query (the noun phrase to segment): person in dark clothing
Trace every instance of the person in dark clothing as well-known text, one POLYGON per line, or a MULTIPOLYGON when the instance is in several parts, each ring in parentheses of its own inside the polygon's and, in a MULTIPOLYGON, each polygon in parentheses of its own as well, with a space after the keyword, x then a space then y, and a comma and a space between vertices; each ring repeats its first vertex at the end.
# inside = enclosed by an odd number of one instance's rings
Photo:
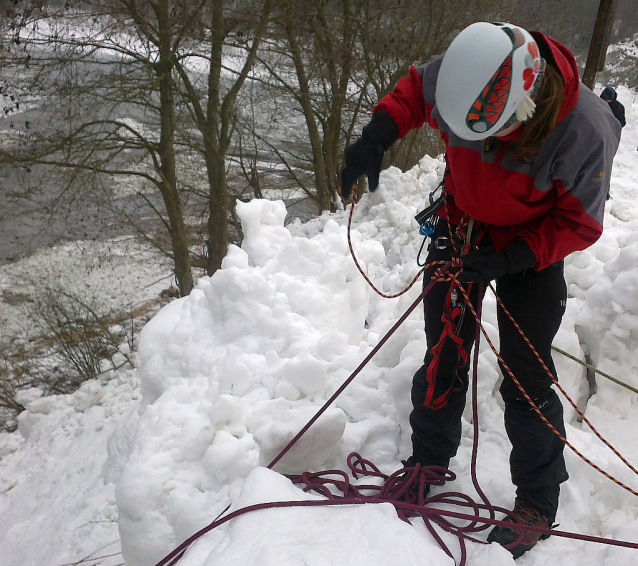
POLYGON ((626 124, 625 111, 623 104, 618 101, 617 96, 616 90, 611 86, 607 86, 600 95, 603 100, 607 102, 612 112, 623 128, 626 124))
MULTIPOLYGON (((602 92, 600 96, 608 104, 610 109, 623 128, 626 124, 625 111, 624 107, 617 98, 616 90, 612 86, 607 86, 602 92)), ((612 198, 609 191, 606 198, 608 200, 612 198)))
MULTIPOLYGON (((447 51, 410 70, 393 91, 380 100, 360 139, 346 149, 341 191, 346 202, 358 177, 367 175, 371 192, 377 188, 383 154, 398 138, 426 123, 439 131, 446 146, 445 205, 438 210, 438 222, 429 247, 427 263, 459 258, 462 265, 459 277, 475 306, 480 300, 478 283, 496 280, 497 295, 555 377, 550 346, 564 316, 567 294, 562 261, 569 253, 587 248, 601 236, 604 204, 609 187, 612 164, 620 139, 620 124, 606 103, 580 82, 575 59, 567 48, 546 35, 505 23, 476 22, 462 31, 452 42, 447 51)), ((567 481, 562 442, 533 409, 530 399, 560 434, 566 434, 561 403, 552 387, 552 380, 502 308, 498 308, 500 356, 525 391, 524 395, 504 367, 500 392, 505 403, 505 427, 512 446, 510 461, 512 480, 516 488, 515 514, 525 523, 547 527, 555 522, 561 482, 567 481)), ((449 466, 461 439, 461 417, 466 401, 470 353, 474 340, 476 323, 454 282, 437 282, 424 301, 427 347, 424 363, 413 378, 411 423, 413 451, 406 464, 449 466)), ((496 526, 487 539, 504 545, 515 541, 519 531, 496 526)), ((541 537, 528 531, 519 545, 509 549, 516 558, 531 548, 541 537)), ((423 282, 428 283, 436 268, 428 268, 423 282)))

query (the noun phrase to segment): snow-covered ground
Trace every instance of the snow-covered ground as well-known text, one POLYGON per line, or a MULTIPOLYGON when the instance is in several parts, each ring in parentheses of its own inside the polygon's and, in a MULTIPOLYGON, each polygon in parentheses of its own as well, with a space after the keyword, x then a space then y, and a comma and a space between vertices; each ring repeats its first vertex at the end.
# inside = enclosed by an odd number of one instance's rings
MULTIPOLYGON (((33 394, 16 433, 0 435, 0 564, 4 566, 83 564, 150 566, 232 504, 232 509, 264 501, 310 499, 283 476, 264 467, 340 385, 419 294, 417 287, 399 299, 385 300, 372 293, 355 268, 347 248, 344 211, 284 227, 285 208, 281 202, 254 201, 238 207, 246 237, 241 249, 232 246, 222 268, 211 278, 202 278, 190 296, 170 303, 142 330, 139 351, 140 370, 122 370, 86 384, 74 395, 40 398, 33 394)), ((390 504, 349 507, 264 510, 241 517, 200 539, 179 563, 183 566, 282 566, 344 564, 444 566, 453 565, 421 523, 401 523, 390 504)), ((571 299, 554 345, 584 360, 585 354, 602 370, 638 388, 638 197, 635 181, 638 170, 638 94, 619 87, 619 98, 626 106, 628 123, 616 158, 603 236, 592 248, 568 257, 565 271, 571 299)), ((347 455, 355 450, 387 472, 395 471, 409 452, 410 379, 424 356, 423 314, 419 307, 277 469, 287 471, 345 468, 347 455)), ((438 181, 442 163, 428 158, 406 174, 392 168, 382 175, 379 191, 364 197, 355 210, 353 238, 356 251, 371 277, 386 293, 401 290, 418 270, 415 260, 420 242, 414 216, 438 181)), ((564 484, 558 518, 561 530, 638 541, 638 499, 600 475, 567 450, 569 481, 564 484)), ((598 376, 596 394, 588 399, 589 386, 582 366, 555 353, 560 381, 595 425, 633 465, 638 464, 638 395, 598 376)), ((502 422, 502 402, 495 392, 499 376, 495 356, 482 340, 479 361, 479 482, 493 504, 510 507, 515 496, 508 469, 509 446, 502 422)), ((552 537, 518 560, 519 565, 632 566, 638 562, 638 551, 552 537)), ((568 438, 577 448, 610 473, 638 491, 638 479, 567 408, 568 438)), ((464 416, 462 445, 451 466, 458 479, 434 493, 449 489, 476 497, 469 475, 472 432, 469 408, 464 416)), ((469 566, 502 566, 514 564, 509 553, 497 545, 469 544, 469 566)), ((115 295, 132 292, 133 264, 121 260, 121 269, 103 275, 115 295)), ((495 299, 488 293, 484 305, 484 324, 497 344, 495 299)), ((1 270, 3 285, 16 280, 16 263, 1 270)), ((148 284, 165 274, 160 266, 142 272, 148 284)), ((40 254, 38 264, 46 264, 49 257, 65 257, 58 251, 40 254)))

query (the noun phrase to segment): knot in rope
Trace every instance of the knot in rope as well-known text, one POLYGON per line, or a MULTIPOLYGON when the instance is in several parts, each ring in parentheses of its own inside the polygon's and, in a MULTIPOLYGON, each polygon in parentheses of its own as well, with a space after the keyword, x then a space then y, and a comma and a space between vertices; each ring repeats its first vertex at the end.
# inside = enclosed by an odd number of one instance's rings
POLYGON ((435 271, 431 278, 431 280, 438 282, 451 282, 458 283, 458 277, 463 268, 463 263, 459 257, 454 256, 448 262, 433 262, 427 265, 430 266, 441 265, 435 271), (457 270, 454 272, 449 270, 453 268, 457 270))

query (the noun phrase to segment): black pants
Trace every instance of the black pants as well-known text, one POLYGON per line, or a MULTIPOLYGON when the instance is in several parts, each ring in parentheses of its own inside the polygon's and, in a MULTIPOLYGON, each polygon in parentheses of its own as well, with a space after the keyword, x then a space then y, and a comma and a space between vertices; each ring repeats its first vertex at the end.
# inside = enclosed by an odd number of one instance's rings
MULTIPOLYGON (((435 385, 435 397, 455 384, 445 407, 434 410, 423 405, 428 387, 427 372, 433 360, 432 349, 439 341, 444 325, 441 319, 450 283, 442 282, 434 285, 424 301, 427 350, 423 365, 415 374, 411 393, 413 408, 410 416, 413 450, 411 461, 429 465, 448 466, 451 458, 456 454, 461 438, 461 416, 464 409, 469 379, 469 360, 466 364, 459 355, 456 345, 449 339, 439 353, 435 385)), ((517 496, 553 521, 558 507, 559 484, 568 479, 563 456, 563 444, 533 410, 507 372, 501 367, 504 378, 500 391, 505 403, 505 427, 512 446, 510 465, 512 480, 517 487, 517 496)), ((556 375, 551 355, 551 343, 558 330, 565 310, 566 289, 561 262, 540 271, 530 270, 500 278, 497 282, 497 294, 552 373, 556 375)), ((552 386, 552 381, 501 307, 497 312, 499 329, 501 357, 546 418, 561 434, 565 434, 562 406, 552 386)), ((474 342, 476 323, 468 307, 457 333, 462 339, 465 350, 470 353, 474 342)), ((453 252, 452 247, 430 245, 427 263, 450 260, 453 252)), ((447 234, 447 225, 441 221, 433 238, 434 245, 438 238, 447 234)), ((473 286, 469 297, 475 306, 479 301, 477 284, 473 286)), ((426 271, 424 281, 427 285, 436 267, 426 271)))

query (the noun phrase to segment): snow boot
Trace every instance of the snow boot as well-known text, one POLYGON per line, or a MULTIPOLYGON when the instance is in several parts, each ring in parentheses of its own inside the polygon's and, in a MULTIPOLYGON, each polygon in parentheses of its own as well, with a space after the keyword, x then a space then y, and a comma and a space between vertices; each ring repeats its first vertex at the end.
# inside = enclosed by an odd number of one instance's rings
MULTIPOLYGON (((415 467, 420 464, 422 466, 421 477, 425 482, 422 495, 424 499, 429 496, 432 486, 443 486, 449 480, 453 480, 455 476, 444 467, 440 466, 428 466, 423 464, 413 455, 406 460, 401 460, 404 469, 410 469, 415 467)), ((410 493, 418 499, 420 487, 419 482, 414 482, 410 487, 410 493)), ((411 473, 406 471, 403 477, 406 477, 411 473)))
MULTIPOLYGON (((413 457, 415 456, 411 456, 406 460, 400 460, 404 468, 412 468, 416 466, 419 462, 413 457)), ((411 484, 409 491, 412 498, 419 498, 419 483, 417 482, 411 484)), ((425 483, 423 493, 423 499, 428 498, 431 486, 425 483)), ((407 477, 408 473, 409 472, 405 472, 401 477, 407 477)))
MULTIPOLYGON (((515 502, 514 513, 520 520, 522 524, 537 527, 546 528, 550 528, 550 521, 543 515, 522 501, 517 498, 515 502)), ((513 556, 516 559, 529 550, 540 540, 548 539, 550 534, 544 534, 532 531, 525 531, 521 541, 516 546, 507 549, 513 556)), ((519 530, 507 527, 495 526, 488 536, 488 542, 496 542, 504 546, 515 542, 519 534, 519 530)), ((504 520, 514 523, 509 517, 504 520)))

